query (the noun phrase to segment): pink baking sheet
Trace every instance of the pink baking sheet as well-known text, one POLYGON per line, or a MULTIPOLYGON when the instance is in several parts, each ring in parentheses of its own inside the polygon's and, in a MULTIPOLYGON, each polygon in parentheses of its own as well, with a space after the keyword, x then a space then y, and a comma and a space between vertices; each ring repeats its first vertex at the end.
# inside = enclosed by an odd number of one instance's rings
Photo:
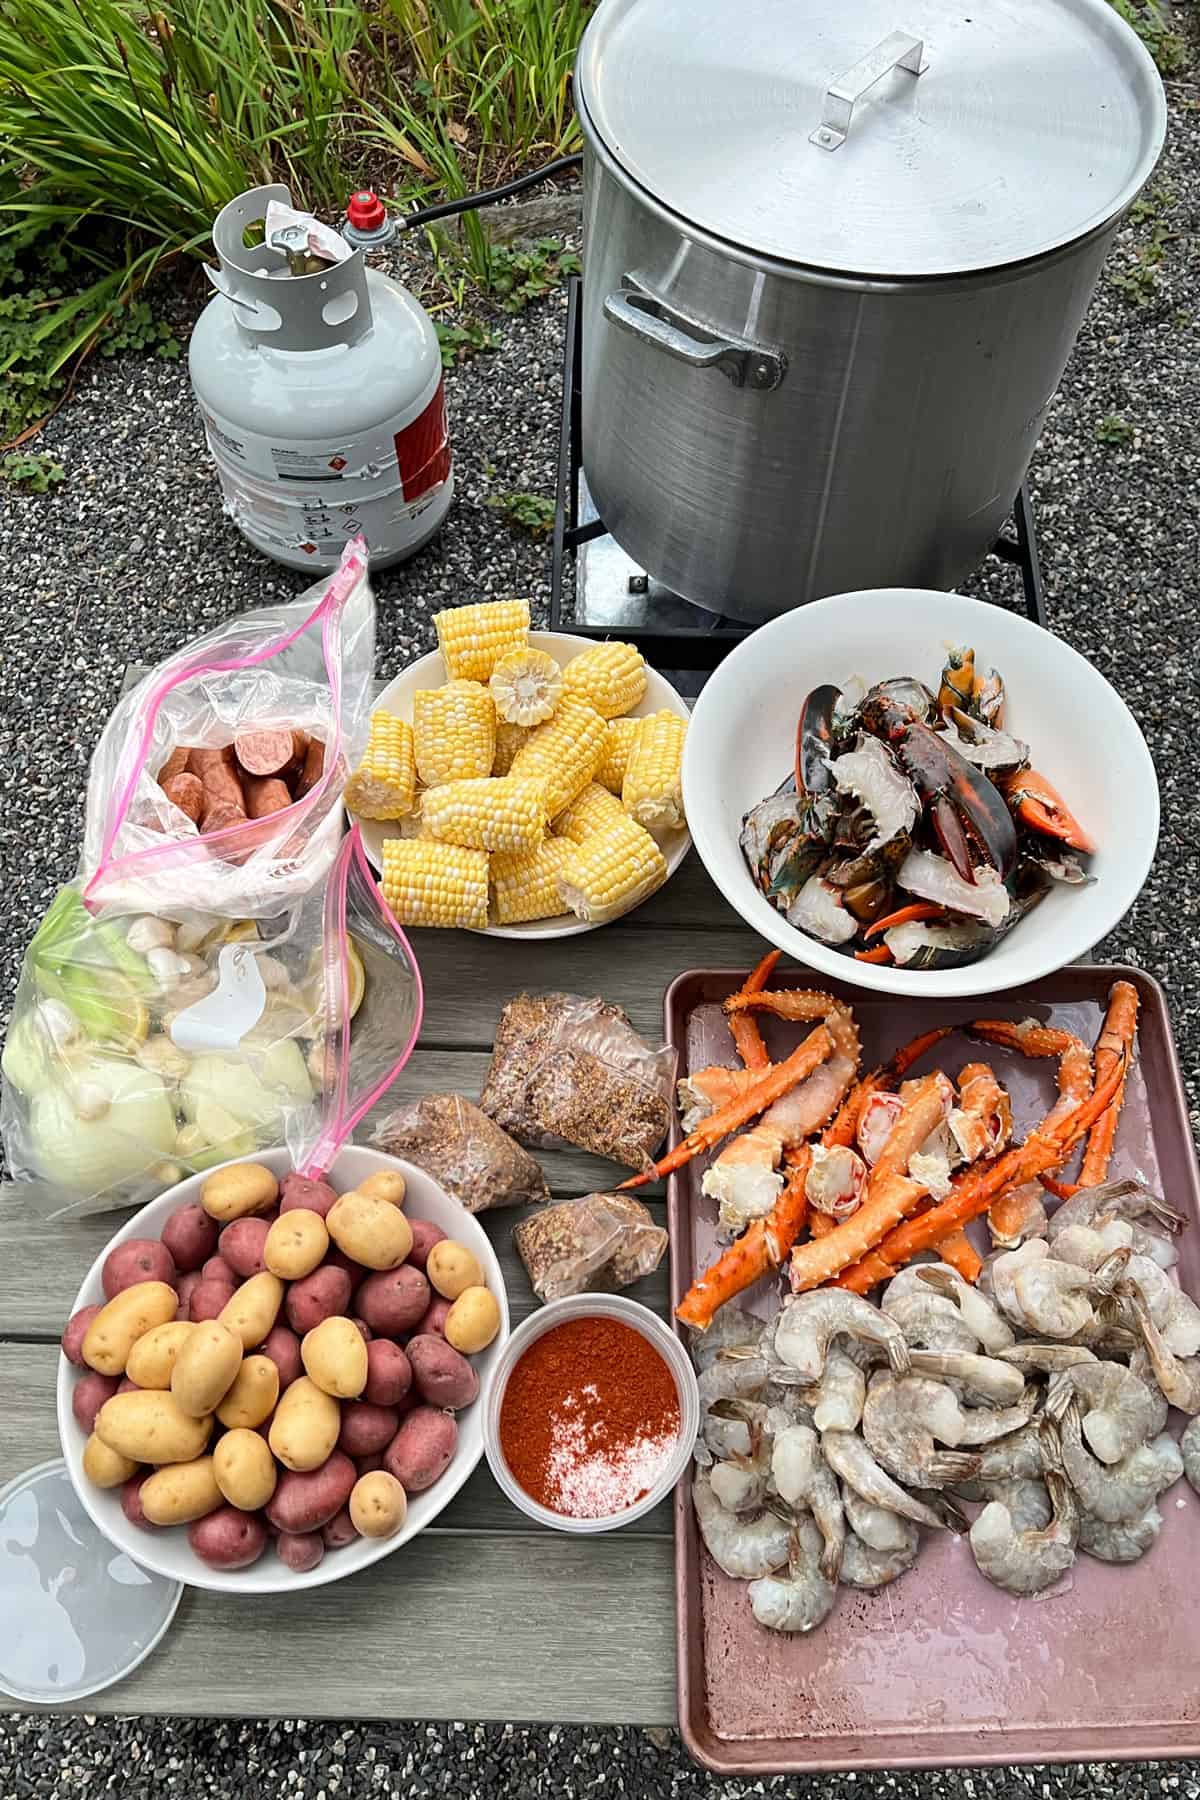
MULTIPOLYGON (((1135 1566, 1111 1567, 1082 1556, 1060 1587, 1037 1599, 1014 1600, 982 1580, 965 1539, 926 1532, 915 1570, 876 1594, 842 1589, 830 1619, 806 1638, 771 1634, 752 1620, 744 1585, 720 1574, 698 1540, 686 1480, 676 1492, 676 1565, 680 1726, 692 1754, 719 1773, 745 1773, 1182 1756, 1200 1753, 1200 1611, 1191 1598, 1200 1567, 1200 1499, 1181 1481, 1161 1499, 1165 1527, 1154 1549, 1135 1566)), ((1141 999, 1138 1062, 1131 1073, 1111 1173, 1139 1175, 1194 1221, 1200 1214, 1196 1161, 1164 997, 1157 984, 1133 969, 1074 966, 1025 990, 977 1002, 924 1003, 845 990, 863 1036, 864 1065, 872 1065, 919 1031, 973 1017, 1037 1017, 1095 1041, 1110 985, 1118 976, 1134 981, 1141 999)), ((745 974, 694 970, 667 990, 667 1033, 688 1069, 736 1059, 719 1004, 745 974)), ((673 1305, 715 1254, 714 1205, 700 1194, 701 1163, 674 1177, 669 1192, 673 1305)), ((1019 1136, 1054 1100, 1054 1063, 1031 1062, 955 1035, 918 1067, 954 1069, 985 1055, 1012 1093, 1019 1136)), ((1181 1240, 1179 1273, 1188 1290, 1200 1294, 1200 1230, 1181 1240)), ((743 1298, 765 1317, 777 1307, 782 1287, 772 1278, 743 1298)), ((775 1053, 785 1053, 805 1030, 770 1020, 764 1032, 775 1053)), ((774 985, 808 985, 799 973, 788 973, 774 985)))

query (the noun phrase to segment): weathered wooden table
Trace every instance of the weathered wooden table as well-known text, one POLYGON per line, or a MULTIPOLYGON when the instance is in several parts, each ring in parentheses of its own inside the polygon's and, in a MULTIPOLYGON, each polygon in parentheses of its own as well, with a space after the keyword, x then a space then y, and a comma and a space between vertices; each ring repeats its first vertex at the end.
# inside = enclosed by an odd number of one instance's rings
MULTIPOLYGON (((85 1702, 88 1712, 444 1718, 663 1723, 675 1718, 674 1606, 670 1502, 629 1528, 597 1539, 543 1532, 509 1507, 483 1464, 432 1527, 392 1557, 352 1578, 287 1599, 235 1598, 189 1590, 164 1643, 129 1679, 85 1702)), ((626 1007, 639 1031, 661 1037, 663 989, 683 969, 705 966, 745 970, 761 948, 712 886, 694 852, 668 886, 628 919, 592 933, 541 945, 456 933, 412 933, 427 992, 420 1044, 393 1091, 398 1095, 452 1089, 477 1097, 501 1005, 521 989, 556 988, 601 995, 626 1007)), ((0 1481, 59 1453, 54 1398, 59 1336, 84 1273, 124 1213, 51 1227, 28 1214, 10 1186, 0 1202, 0 1481)), ((543 1161, 554 1195, 573 1196, 612 1184, 614 1166, 581 1154, 551 1153, 543 1161)), ((503 1262, 514 1325, 537 1305, 509 1237, 519 1211, 482 1215, 503 1262)), ((630 1294, 665 1312, 666 1262, 630 1294)), ((647 1189, 654 1211, 664 1211, 662 1189, 647 1189)))

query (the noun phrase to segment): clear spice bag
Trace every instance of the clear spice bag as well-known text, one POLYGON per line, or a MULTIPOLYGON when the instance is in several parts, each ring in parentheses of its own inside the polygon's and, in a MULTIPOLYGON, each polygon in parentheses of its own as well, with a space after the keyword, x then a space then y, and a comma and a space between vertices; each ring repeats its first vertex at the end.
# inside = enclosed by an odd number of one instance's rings
POLYGON ((619 1291, 656 1269, 669 1243, 666 1230, 656 1225, 647 1207, 626 1193, 593 1193, 578 1199, 550 1205, 513 1227, 513 1240, 537 1297, 545 1303, 585 1291, 619 1291))

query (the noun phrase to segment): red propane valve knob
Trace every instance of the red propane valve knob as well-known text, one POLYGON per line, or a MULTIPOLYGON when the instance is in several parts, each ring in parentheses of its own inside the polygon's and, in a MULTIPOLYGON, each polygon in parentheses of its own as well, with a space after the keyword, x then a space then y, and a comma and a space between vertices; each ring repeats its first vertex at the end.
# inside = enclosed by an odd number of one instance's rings
POLYGON ((386 211, 383 203, 372 189, 357 191, 351 195, 347 205, 347 220, 357 231, 374 232, 385 224, 386 211))

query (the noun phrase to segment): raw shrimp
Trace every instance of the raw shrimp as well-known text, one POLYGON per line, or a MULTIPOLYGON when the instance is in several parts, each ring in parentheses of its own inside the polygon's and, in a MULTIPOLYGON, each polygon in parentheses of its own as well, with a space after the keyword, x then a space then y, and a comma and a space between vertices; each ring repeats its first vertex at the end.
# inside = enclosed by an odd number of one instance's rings
POLYGON ((822 1437, 822 1451, 830 1467, 866 1502, 933 1529, 949 1529, 949 1520, 932 1506, 910 1494, 881 1467, 862 1438, 853 1432, 826 1431, 822 1437))
POLYGON ((771 1463, 771 1473, 775 1488, 783 1500, 794 1508, 805 1507, 811 1512, 824 1541, 819 1565, 822 1574, 833 1583, 838 1579, 846 1533, 838 1483, 823 1455, 817 1433, 805 1426, 793 1426, 782 1432, 775 1438, 771 1463))
POLYGON ((836 1599, 837 1587, 821 1571, 822 1540, 814 1521, 807 1517, 800 1520, 790 1534, 787 1573, 763 1576, 752 1581, 748 1590, 753 1616, 757 1622, 771 1630, 789 1633, 802 1633, 812 1630, 827 1617, 836 1599))
POLYGON ((1054 1343, 1025 1342, 998 1352, 998 1359, 1026 1373, 1054 1374, 1083 1365, 1098 1365, 1098 1360, 1093 1352, 1084 1346, 1054 1343))
POLYGON ((1179 1441, 1184 1473, 1189 1483, 1196 1492, 1200 1494, 1200 1415, 1190 1420, 1179 1441))
POLYGON ((992 1266, 992 1281, 996 1299, 1008 1318, 1015 1324, 1036 1335, 1053 1339, 1072 1338, 1092 1321, 1093 1307, 1086 1291, 1093 1286, 1091 1273, 1051 1258, 1046 1240, 1030 1239, 1017 1250, 997 1258, 992 1266))
POLYGON ((963 1279, 956 1270, 942 1262, 926 1265, 915 1265, 899 1273, 890 1285, 889 1291, 896 1291, 896 1283, 908 1276, 946 1298, 953 1300, 984 1351, 993 1355, 1013 1344, 1015 1334, 996 1305, 984 1294, 963 1279))
POLYGON ((1200 1307, 1150 1258, 1131 1252, 1113 1255, 1097 1271, 1098 1281, 1103 1289, 1119 1294, 1121 1281, 1133 1283, 1144 1301, 1150 1317, 1161 1333, 1168 1350, 1177 1357, 1193 1357, 1200 1351, 1200 1307))
POLYGON ((881 1304, 884 1311, 902 1331, 906 1340, 912 1349, 949 1352, 971 1352, 977 1349, 979 1340, 953 1302, 928 1290, 923 1293, 907 1293, 893 1299, 886 1293, 881 1304))
POLYGON ((984 1447, 978 1457, 978 1479, 981 1484, 1007 1479, 1032 1479, 1042 1476, 1045 1466, 1038 1423, 1030 1423, 1010 1435, 984 1447))
POLYGON ((1139 1560, 1156 1542, 1162 1527, 1162 1517, 1156 1506, 1151 1506, 1146 1512, 1130 1520, 1112 1523, 1099 1520, 1086 1513, 1080 1517, 1079 1548, 1096 1559, 1109 1563, 1126 1564, 1139 1560))
POLYGON ((700 1470, 694 1475, 692 1492, 697 1521, 706 1547, 719 1567, 728 1575, 745 1581, 765 1576, 788 1560, 791 1531, 789 1524, 768 1511, 755 1518, 743 1519, 727 1511, 713 1493, 708 1471, 700 1470))
POLYGON ((835 1346, 828 1352, 823 1373, 815 1388, 805 1391, 812 1409, 812 1423, 819 1432, 831 1429, 854 1431, 860 1422, 866 1393, 866 1377, 857 1362, 835 1346))
POLYGON ((897 1480, 910 1486, 937 1488, 974 1477, 978 1470, 978 1456, 938 1450, 935 1439, 952 1446, 957 1444, 965 1423, 957 1398, 947 1386, 923 1376, 897 1376, 881 1371, 874 1376, 867 1393, 862 1426, 863 1436, 871 1452, 897 1480))
POLYGON ((1048 1223, 1041 1184, 1034 1180, 1020 1185, 1000 1196, 988 1211, 987 1220, 992 1243, 998 1248, 1014 1249, 1029 1238, 1045 1236, 1048 1223))
POLYGON ((1005 1503, 991 1500, 972 1525, 969 1538, 979 1571, 990 1581, 1016 1597, 1043 1592, 1064 1575, 1074 1563, 1078 1529, 1078 1508, 1069 1484, 1059 1470, 1048 1469, 1045 1478, 1053 1509, 1050 1521, 1044 1528, 1018 1530, 1005 1503))
POLYGON ((848 1526, 855 1536, 873 1550, 893 1553, 904 1549, 909 1541, 909 1533, 915 1531, 915 1526, 890 1509, 864 1500, 849 1483, 842 1483, 843 1508, 848 1526))
POLYGON ((788 1300, 778 1316, 774 1344, 776 1356, 813 1381, 820 1379, 830 1345, 840 1334, 882 1347, 894 1371, 903 1372, 909 1367, 909 1349, 900 1327, 865 1299, 833 1289, 807 1292, 788 1300))
POLYGON ((847 1537, 841 1566, 840 1579, 843 1584, 859 1589, 872 1590, 888 1585, 915 1565, 919 1551, 919 1533, 915 1525, 899 1519, 899 1523, 905 1535, 903 1543, 897 1548, 882 1550, 870 1546, 852 1531, 847 1537))
POLYGON ((1126 1179, 1079 1190, 1057 1208, 1049 1220, 1049 1237, 1052 1244, 1063 1231, 1078 1224, 1094 1228, 1105 1219, 1118 1218, 1135 1224, 1134 1246, 1140 1254, 1153 1254, 1138 1240, 1147 1238, 1161 1245, 1163 1239, 1156 1233, 1149 1232, 1138 1222, 1149 1218, 1171 1235, 1181 1231, 1185 1222, 1181 1214, 1139 1181, 1126 1179))
POLYGON ((707 1408, 720 1399, 759 1399, 762 1395, 768 1383, 768 1364, 765 1356, 757 1352, 745 1356, 717 1355, 699 1375, 698 1388, 701 1405, 707 1408))
POLYGON ((1081 1417, 1082 1433, 1093 1453, 1103 1463, 1114 1464, 1163 1430, 1167 1416, 1167 1402, 1133 1372, 1118 1363, 1108 1361, 1075 1366, 1053 1378, 1047 1396, 1047 1409, 1051 1416, 1060 1417, 1073 1395, 1081 1417))
POLYGON ((1039 1403, 1040 1396, 1036 1387, 1030 1383, 1017 1403, 1001 1409, 978 1407, 964 1409, 964 1427, 958 1443, 962 1446, 985 1445, 1004 1438, 1028 1424, 1033 1417, 1039 1403))
POLYGON ((1001 1502, 1007 1509, 1014 1528, 1018 1531, 1044 1529, 1049 1523, 1054 1512, 1048 1488, 1041 1478, 1011 1478, 984 1484, 985 1500, 1001 1502))
POLYGON ((1000 1407, 1015 1405, 1021 1398, 1025 1389, 1024 1378, 1020 1370, 999 1359, 970 1353, 947 1353, 935 1351, 919 1350, 912 1354, 912 1369, 915 1373, 958 1384, 964 1392, 975 1396, 987 1405, 1000 1407))
MULTIPOLYGON (((1139 1446, 1114 1466, 1100 1463, 1084 1446, 1078 1409, 1073 1399, 1064 1412, 1060 1425, 1063 1466, 1084 1510, 1107 1523, 1121 1522, 1144 1514, 1176 1476, 1169 1475, 1170 1461, 1160 1438, 1139 1446)), ((1178 1458, 1178 1449, 1168 1436, 1167 1441, 1178 1458)))
POLYGON ((760 1510, 766 1495, 766 1469, 762 1458, 740 1457, 714 1463, 708 1473, 713 1494, 727 1511, 738 1514, 760 1510))
POLYGON ((1153 1321, 1141 1296, 1135 1289, 1130 1304, 1158 1386, 1169 1403, 1192 1416, 1200 1414, 1200 1357, 1180 1358, 1171 1352, 1153 1321))
POLYGON ((701 1439, 712 1456, 719 1461, 752 1457, 765 1430, 768 1410, 765 1404, 740 1400, 718 1399, 702 1414, 701 1439))
POLYGON ((1059 1233, 1053 1241, 1052 1252, 1057 1259, 1091 1271, 1097 1271, 1115 1251, 1132 1246, 1133 1227, 1127 1220, 1112 1219, 1105 1222, 1100 1229, 1082 1224, 1071 1226, 1059 1233))
POLYGON ((689 1346, 698 1372, 702 1372, 712 1363, 719 1353, 731 1347, 757 1344, 764 1331, 764 1321, 731 1302, 721 1306, 706 1331, 689 1331, 689 1346))

